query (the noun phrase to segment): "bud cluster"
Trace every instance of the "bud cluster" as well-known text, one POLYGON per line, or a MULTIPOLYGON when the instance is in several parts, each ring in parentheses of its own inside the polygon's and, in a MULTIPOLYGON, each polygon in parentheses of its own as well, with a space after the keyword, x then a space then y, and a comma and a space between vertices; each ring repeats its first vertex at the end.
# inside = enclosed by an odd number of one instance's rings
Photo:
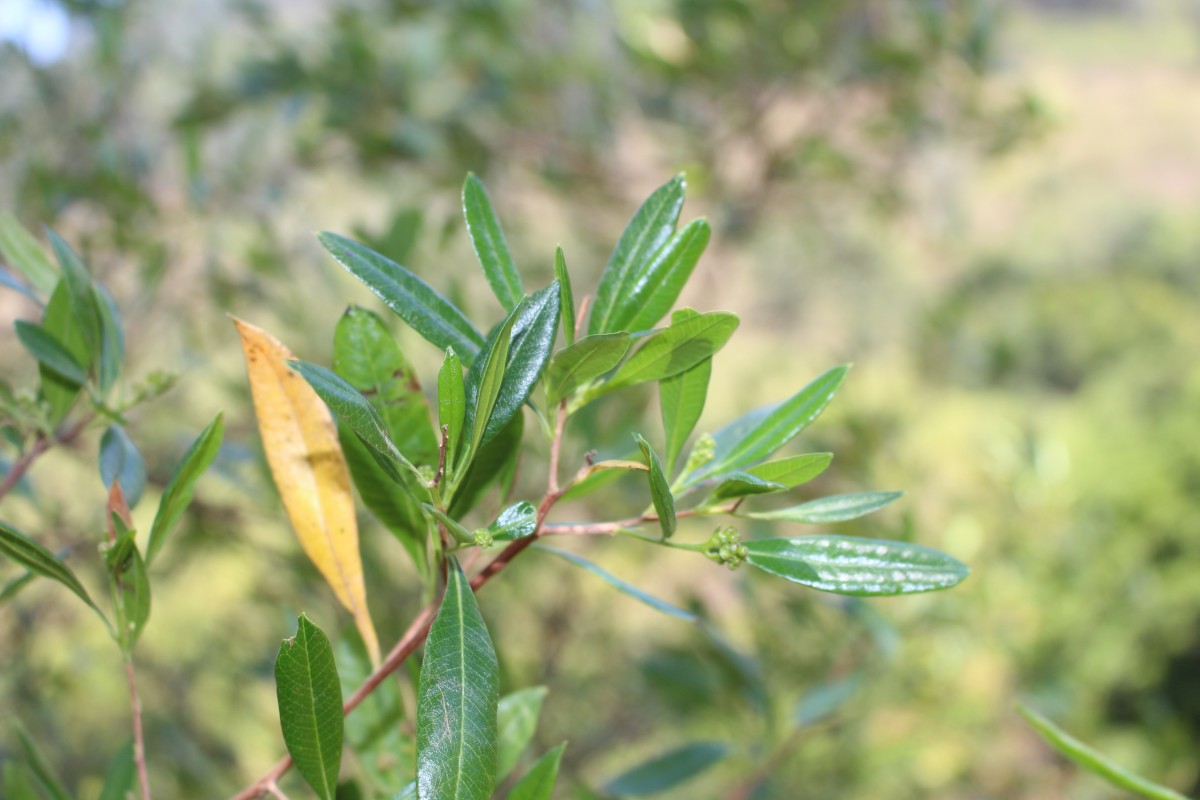
POLYGON ((749 554, 747 547, 741 543, 740 533, 730 525, 716 530, 705 546, 704 554, 712 560, 724 565, 732 570, 737 569, 747 558, 749 554))

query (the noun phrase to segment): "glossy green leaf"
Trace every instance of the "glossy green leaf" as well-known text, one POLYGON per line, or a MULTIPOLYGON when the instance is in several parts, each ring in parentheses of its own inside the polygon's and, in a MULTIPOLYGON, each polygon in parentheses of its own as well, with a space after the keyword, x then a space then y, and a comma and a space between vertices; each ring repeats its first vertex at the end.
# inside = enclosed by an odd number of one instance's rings
MULTIPOLYGON (((386 460, 394 461, 416 475, 417 469, 399 450, 388 435, 384 421, 372 403, 348 382, 330 370, 308 362, 290 361, 289 366, 301 375, 333 412, 339 421, 343 423, 386 460)), ((393 472, 393 478, 401 480, 399 472, 393 472)))
POLYGON ((114 424, 109 426, 101 438, 99 458, 99 468, 101 477, 106 489, 110 489, 114 481, 119 480, 122 492, 129 507, 136 507, 144 491, 147 479, 145 465, 142 455, 122 426, 114 424))
POLYGON ((421 279, 398 264, 358 243, 336 234, 325 232, 318 235, 318 239, 340 264, 363 283, 420 335, 440 348, 454 347, 464 362, 470 364, 485 339, 458 309, 421 279))
POLYGON ((640 331, 650 329, 667 314, 678 298, 710 240, 711 230, 706 220, 698 218, 676 233, 646 262, 634 270, 619 308, 610 318, 609 325, 618 330, 640 331))
POLYGON ((532 739, 536 729, 543 702, 548 690, 544 687, 539 686, 519 690, 503 696, 499 701, 497 716, 498 740, 497 771, 497 783, 502 782, 513 770, 532 739))
POLYGON ((560 288, 561 320, 565 343, 568 347, 575 342, 576 312, 573 297, 572 287, 563 252, 561 246, 556 247, 554 271, 560 288))
POLYGON ((176 467, 163 493, 150 531, 145 558, 147 565, 151 563, 176 525, 192 499, 196 483, 202 474, 208 469, 218 452, 223 438, 223 415, 219 413, 192 443, 176 467))
POLYGON ((114 514, 114 522, 118 527, 117 541, 105 555, 110 573, 111 591, 117 626, 117 638, 125 652, 129 652, 137 641, 151 613, 151 589, 145 563, 137 547, 133 531, 125 529, 118 516, 114 514))
POLYGON ((683 175, 677 175, 654 192, 637 211, 620 238, 601 276, 589 323, 588 334, 614 332, 622 329, 614 321, 618 314, 626 313, 628 295, 636 273, 673 235, 682 208, 686 184, 683 175))
POLYGON ((36 238, 21 225, 14 216, 4 212, 0 217, 0 252, 7 264, 21 273, 32 286, 44 295, 48 295, 53 292, 59 279, 58 271, 50 258, 36 238))
POLYGON ((493 485, 499 484, 502 498, 506 497, 519 461, 521 443, 524 431, 524 417, 519 413, 498 436, 482 448, 473 458, 469 467, 456 486, 449 508, 451 515, 459 519, 473 508, 493 485))
MULTIPOLYGON (((86 368, 89 363, 89 353, 79 322, 73 313, 69 294, 65 281, 60 281, 52 293, 43 313, 40 327, 64 346, 78 364, 86 368)), ((51 421, 56 425, 63 420, 80 394, 80 383, 63 377, 43 364, 39 364, 41 391, 49 406, 51 421)))
POLYGON ((52 230, 47 229, 47 235, 54 253, 62 270, 63 280, 67 288, 71 311, 75 318, 86 346, 87 357, 84 363, 90 366, 100 354, 102 337, 99 311, 91 277, 86 267, 70 246, 52 230))
POLYGON ((559 399, 567 397, 580 387, 615 368, 631 347, 633 340, 628 333, 618 332, 588 336, 555 353, 546 371, 546 388, 549 405, 555 405, 559 399))
POLYGON ((416 781, 412 781, 404 786, 402 789, 393 796, 392 800, 418 800, 418 790, 416 781))
POLYGON ((464 433, 466 406, 465 389, 461 363, 457 355, 452 348, 448 348, 438 377, 439 424, 445 429, 447 437, 446 460, 446 473, 453 475, 457 464, 457 453, 462 444, 464 433))
POLYGON ((793 710, 792 720, 795 727, 806 727, 817 723, 832 715, 857 693, 863 682, 860 675, 854 674, 846 677, 818 684, 807 689, 793 710))
POLYGON ((485 436, 497 399, 500 395, 512 342, 512 330, 524 307, 522 303, 489 338, 487 349, 472 367, 465 380, 466 400, 466 420, 464 428, 468 432, 463 460, 463 464, 470 464, 471 458, 484 442, 485 436))
POLYGON ((467 230, 479 262, 491 287, 506 312, 511 312, 523 298, 525 293, 519 273, 508 249, 502 227, 495 213, 484 185, 474 174, 469 173, 463 186, 462 203, 467 230))
POLYGON ((642 436, 634 435, 649 468, 648 476, 652 502, 658 517, 664 540, 669 538, 675 533, 677 525, 674 503, 669 481, 658 456, 642 436))
POLYGON ((132 792, 136 778, 136 768, 134 758, 133 741, 129 740, 118 749, 109 763, 98 800, 127 800, 128 795, 132 792))
POLYGON ((789 489, 812 480, 824 472, 830 464, 833 457, 831 453, 814 453, 798 455, 759 464, 748 468, 744 471, 760 479, 782 484, 789 489))
POLYGON ((435 433, 428 404, 423 394, 414 369, 397 344, 381 317, 368 310, 351 305, 337 323, 334 338, 333 370, 368 400, 378 413, 391 440, 405 457, 415 464, 438 465, 440 437, 435 433))
POLYGON ((450 561, 443 600, 427 639, 418 688, 418 784, 421 800, 490 800, 496 781, 497 755, 497 719, 499 671, 496 655, 468 582, 456 561, 450 561))
POLYGON ((553 554, 569 562, 598 576, 615 589, 641 602, 657 611, 687 622, 698 622, 696 615, 651 595, 604 570, 592 562, 575 554, 540 544, 536 545, 536 549, 553 554))
POLYGON ((420 504, 428 498, 428 493, 405 482, 397 483, 380 461, 381 457, 370 448, 348 427, 339 422, 338 436, 354 485, 367 508, 401 544, 409 554, 420 572, 424 573, 427 536, 426 520, 420 504))
POLYGON ((335 662, 328 638, 321 629, 301 613, 295 635, 283 641, 275 663, 278 705, 282 732, 287 749, 301 775, 322 800, 331 800, 335 797, 341 760, 344 731, 341 690, 335 662))
POLYGON ((619 797, 637 797, 659 793, 689 781, 716 764, 728 754, 729 746, 718 742, 694 742, 682 746, 642 763, 608 782, 604 788, 606 793, 619 797))
POLYGON ((105 393, 115 384, 120 375, 124 362, 126 346, 122 316, 111 294, 102 286, 98 284, 94 286, 95 300, 100 322, 100 348, 97 361, 98 365, 98 377, 101 391, 105 393))
POLYGON ((508 795, 508 800, 551 800, 555 786, 562 756, 566 746, 565 741, 549 751, 530 768, 514 786, 508 795))
POLYGON ((70 796, 40 750, 22 726, 18 723, 15 728, 19 743, 27 764, 43 791, 55 800, 70 800, 70 796))
POLYGON ((1135 793, 1149 800, 1188 800, 1185 796, 1171 789, 1148 780, 1120 766, 1107 757, 1067 733, 1043 716, 1023 704, 1018 704, 1017 710, 1027 722, 1037 730, 1041 736, 1066 758, 1101 777, 1113 785, 1135 793))
MULTIPOLYGON (((712 360, 708 357, 687 370, 661 380, 659 388, 661 414, 667 443, 665 465, 668 474, 673 474, 676 462, 703 411, 712 369, 712 360)), ((692 309, 682 309, 671 315, 673 324, 698 315, 692 309)))
POLYGON ((19 319, 13 324, 18 339, 25 348, 40 364, 75 386, 82 386, 87 380, 87 371, 75 358, 67 348, 52 335, 37 325, 19 319))
POLYGON ((528 536, 533 534, 537 525, 537 511, 534 505, 527 501, 521 501, 505 508, 488 528, 488 530, 494 541, 510 541, 528 536))
POLYGON ((939 551, 911 543, 840 536, 815 536, 790 539, 765 539, 746 542, 748 563, 764 571, 819 590, 839 594, 865 596, 889 596, 947 589, 961 582, 970 572, 959 560, 939 551))
POLYGON ((852 520, 880 510, 903 496, 903 492, 865 492, 824 497, 795 506, 771 511, 744 513, 740 515, 755 519, 796 522, 811 524, 826 524, 852 520))
POLYGON ((103 619, 104 615, 91 599, 87 592, 70 569, 45 548, 6 523, 0 522, 0 553, 35 573, 59 582, 81 599, 103 619))
MULTIPOLYGON (((493 439, 514 416, 527 400, 549 362, 558 328, 560 311, 560 296, 558 286, 555 282, 532 295, 517 308, 511 335, 512 342, 499 392, 482 438, 484 444, 493 439)), ((468 375, 468 396, 470 399, 472 383, 468 375)))
POLYGON ((726 500, 745 497, 753 495, 783 491, 788 488, 783 484, 765 480, 747 472, 736 471, 722 476, 717 486, 706 500, 704 505, 711 505, 726 500))
POLYGON ((729 339, 740 323, 737 316, 727 312, 709 312, 684 319, 648 338, 620 368, 600 391, 609 391, 625 386, 667 378, 688 370, 714 355, 729 339))

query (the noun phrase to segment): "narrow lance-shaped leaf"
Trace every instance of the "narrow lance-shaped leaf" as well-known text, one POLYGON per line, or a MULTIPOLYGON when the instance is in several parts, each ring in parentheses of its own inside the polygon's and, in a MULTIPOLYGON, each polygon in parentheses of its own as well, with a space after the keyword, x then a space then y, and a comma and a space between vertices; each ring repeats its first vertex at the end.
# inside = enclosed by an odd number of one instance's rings
POLYGON ((109 426, 101 438, 99 460, 100 475, 106 489, 110 489, 115 481, 119 481, 124 497, 130 508, 135 508, 143 493, 147 479, 144 459, 135 444, 122 427, 114 424, 109 426))
POLYGON ((746 472, 761 479, 781 484, 791 489, 817 477, 827 469, 833 458, 832 453, 814 453, 798 455, 760 464, 747 468, 746 472))
POLYGON ((1060 753, 1071 761, 1101 777, 1113 785, 1135 793, 1149 800, 1188 800, 1185 796, 1167 787, 1154 783, 1123 767, 1064 731, 1049 720, 1023 704, 1018 704, 1017 711, 1049 743, 1060 753))
POLYGON ((514 768, 534 735, 543 702, 548 690, 544 687, 538 686, 512 692, 500 698, 497 712, 498 730, 497 783, 502 782, 514 768))
POLYGON ((87 380, 87 370, 67 348, 64 344, 40 326, 18 319, 14 324, 17 338, 30 354, 44 367, 52 371, 73 386, 82 386, 87 380))
POLYGON ((469 173, 463 186, 462 197, 463 210, 468 233, 480 264, 491 287, 506 312, 511 312, 525 295, 520 276, 508 248, 500 222, 493 208, 484 185, 475 175, 469 173))
POLYGON ((571 282, 562 248, 557 246, 555 256, 555 276, 560 288, 561 319, 565 343, 568 347, 575 342, 576 313, 571 282))
POLYGON ((446 473, 453 476, 456 472, 457 454, 463 442, 466 406, 465 388, 460 359, 452 348, 448 348, 438 376, 439 423, 446 433, 446 473))
POLYGON ((726 500, 745 497, 753 495, 777 492, 787 490, 787 486, 783 484, 765 480, 748 472, 737 471, 723 475, 715 489, 705 501, 705 505, 711 505, 726 500))
POLYGON ((7 760, 2 765, 2 786, 6 800, 43 800, 41 795, 35 787, 31 770, 23 764, 14 760, 7 760))
POLYGON ((2 213, 0 217, 0 254, 9 265, 19 271, 34 288, 46 296, 52 293, 59 279, 58 271, 50 258, 35 237, 30 233, 10 213, 2 213))
POLYGON ((604 570, 592 562, 575 554, 539 544, 536 549, 553 554, 571 563, 596 575, 619 591, 658 611, 686 622, 698 622, 698 616, 649 594, 604 570))
MULTIPOLYGON (((720 446, 714 460, 702 472, 715 474, 753 464, 769 456, 790 441, 813 422, 821 414, 841 385, 849 369, 849 365, 842 365, 824 373, 786 401, 773 409, 743 436, 731 437, 729 449, 722 452, 720 446)), ((740 420, 726 427, 739 427, 740 420)), ((723 440, 719 432, 717 437, 719 443, 723 440)))
POLYGON ((125 355, 125 339, 122 317, 113 297, 103 286, 96 284, 94 288, 95 300, 100 322, 100 348, 97 359, 99 384, 102 392, 106 392, 116 383, 122 369, 125 355))
POLYGON ((497 753, 498 660, 469 584, 455 560, 451 560, 441 607, 428 635, 418 688, 417 761, 419 796, 424 800, 490 800, 496 781, 497 753))
POLYGON ((682 746, 640 764, 607 783, 604 788, 607 793, 619 797, 635 797, 659 793, 688 781, 713 766, 729 753, 728 745, 717 742, 694 742, 682 746))
POLYGON ((551 800, 566 743, 564 742, 548 752, 531 767, 514 786, 506 800, 551 800))
POLYGON ((192 443, 176 467, 163 493, 150 531, 145 557, 147 564, 151 563, 176 525, 192 499, 196 483, 202 474, 208 469, 218 452, 223 438, 223 414, 218 414, 192 443))
POLYGON ((599 391, 608 391, 629 385, 668 378, 690 369, 715 354, 729 339, 740 323, 737 316, 726 312, 708 312, 684 319, 649 338, 621 367, 617 372, 599 391))
POLYGON ((389 259, 358 243, 336 234, 325 232, 318 235, 318 239, 340 264, 361 281, 420 335, 440 348, 454 347, 466 364, 471 364, 485 339, 467 319, 461 311, 417 276, 389 259))
POLYGON ((284 741, 301 775, 323 800, 334 800, 340 767, 344 730, 341 690, 335 662, 328 639, 322 630, 301 613, 296 634, 282 643, 275 664, 278 706, 284 741))
POLYGON ((467 407, 465 429, 469 432, 466 438, 466 447, 462 462, 466 466, 481 445, 496 402, 499 396, 512 343, 512 329, 523 307, 518 306, 489 339, 489 347, 472 368, 466 380, 467 407))
POLYGON ((51 768, 40 750, 19 723, 15 725, 17 736, 26 761, 42 789, 54 800, 70 800, 70 795, 65 789, 61 781, 51 768))
POLYGON ((613 319, 624 307, 624 299, 635 270, 649 259, 674 233, 683 204, 686 185, 683 175, 677 175, 654 192, 637 211, 620 238, 601 276, 594 305, 589 321, 588 333, 593 334, 617 331, 621 328, 613 323, 613 319))
MULTIPOLYGON (((41 328, 63 345, 85 372, 89 361, 89 352, 79 321, 73 312, 69 292, 65 281, 60 281, 50 296, 42 316, 41 328)), ((49 406, 51 420, 56 426, 64 419, 80 394, 80 382, 63 377, 43 364, 39 364, 41 391, 49 406)))
POLYGON ((546 389, 549 402, 553 406, 559 399, 567 397, 580 387, 612 370, 619 364, 633 343, 632 337, 625 331, 584 337, 554 355, 546 371, 546 389))
MULTIPOLYGON (((712 358, 706 358, 689 369, 659 381, 659 390, 661 413, 666 439, 666 458, 665 465, 668 475, 673 474, 677 459, 703 411, 712 369, 712 358)), ((699 314, 691 309, 682 309, 672 314, 672 325, 699 314)))
POLYGON ((104 615, 91 599, 88 593, 71 570, 44 547, 16 529, 0 521, 0 553, 28 569, 32 572, 59 582, 81 599, 107 622, 104 615))
POLYGON ((270 470, 303 550, 330 585, 339 601, 353 615, 356 626, 374 660, 379 660, 378 640, 368 611, 349 474, 329 408, 300 375, 287 366, 292 354, 277 340, 258 327, 234 319, 243 346, 258 425, 270 470))
POLYGON ((884 508, 903 496, 903 492, 866 492, 860 493, 830 496, 787 508, 762 512, 743 512, 741 516, 763 520, 787 521, 811 524, 828 524, 856 519, 884 508))
POLYGON ((89 367, 100 354, 102 337, 101 332, 101 324, 92 279, 86 267, 71 247, 52 230, 47 229, 47 235, 53 250, 62 270, 63 280, 67 288, 71 310, 78 324, 87 348, 87 358, 85 364, 89 367))
POLYGON ((945 553, 915 544, 842 536, 817 536, 791 539, 765 539, 746 542, 747 562, 764 571, 819 590, 843 595, 882 596, 909 594, 946 589, 958 584, 968 576, 969 570, 963 563, 945 553))
POLYGON ((669 482, 658 456, 644 438, 638 434, 634 436, 649 467, 648 477, 653 505, 657 514, 664 539, 669 539, 675 532, 677 525, 674 503, 669 482))
POLYGON ((648 261, 635 269, 618 313, 611 316, 609 324, 617 329, 636 331, 650 329, 671 309, 694 270, 710 239, 711 231, 706 219, 697 219, 671 237, 648 261))

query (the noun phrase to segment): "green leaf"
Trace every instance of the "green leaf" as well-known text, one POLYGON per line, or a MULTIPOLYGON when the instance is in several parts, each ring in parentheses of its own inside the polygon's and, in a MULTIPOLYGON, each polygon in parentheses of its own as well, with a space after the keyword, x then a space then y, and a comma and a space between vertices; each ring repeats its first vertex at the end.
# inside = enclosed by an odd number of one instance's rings
POLYGON ((634 270, 619 308, 610 318, 608 324, 618 330, 640 331, 652 328, 671 309, 691 275, 711 236, 711 230, 706 220, 697 218, 675 234, 645 263, 634 270))
POLYGON ((556 247, 554 271, 560 287, 560 303, 562 311, 562 325, 565 343, 570 347, 575 341, 576 314, 571 283, 564 256, 561 246, 556 247))
POLYGON ((6 602, 14 597, 37 576, 31 571, 26 571, 5 582, 4 586, 0 586, 0 603, 6 602))
POLYGON ((807 689, 793 710, 792 720, 795 727, 807 727, 829 717, 857 693, 863 682, 860 675, 854 674, 846 677, 819 684, 807 689))
POLYGON ((549 405, 556 405, 559 399, 567 397, 580 387, 615 368, 631 347, 633 340, 629 333, 619 332, 584 337, 555 354, 546 371, 546 388, 549 405))
POLYGON ((113 482, 118 480, 129 508, 135 507, 143 494, 147 480, 145 464, 142 455, 122 426, 114 424, 109 426, 101 438, 99 458, 100 475, 106 489, 111 489, 113 482))
POLYGON ((176 467, 163 493, 150 531, 145 558, 147 565, 151 563, 191 502, 196 482, 212 463, 220 447, 223 436, 223 415, 219 413, 193 442, 176 467))
POLYGON ((714 765, 728 754, 729 748, 726 744, 717 742, 694 742, 682 746, 647 761, 611 780, 604 787, 605 792, 618 797, 642 796, 660 793, 690 780, 714 765))
POLYGON ((500 395, 512 341, 512 331, 516 321, 523 309, 523 305, 516 308, 490 338, 486 352, 472 367, 465 381, 467 403, 464 429, 469 431, 463 458, 463 464, 470 464, 471 458, 484 442, 485 436, 497 399, 500 395))
POLYGON ((37 574, 59 582, 75 594, 107 622, 104 615, 91 599, 87 592, 71 570, 41 545, 5 523, 0 522, 0 554, 4 555, 37 574))
MULTIPOLYGON (((560 310, 560 296, 557 283, 552 283, 522 302, 515 312, 515 321, 512 327, 511 344, 501 386, 482 438, 483 445, 494 438, 508 423, 527 400, 549 362, 557 332, 560 310)), ((467 384, 468 398, 474 385, 469 374, 467 384)), ((480 419, 478 413, 471 419, 480 419)))
POLYGON ((17 338, 30 354, 43 366, 49 369, 73 386, 81 386, 87 382, 87 373, 85 368, 79 363, 68 349, 51 334, 37 325, 18 319, 14 324, 17 338))
POLYGON ((34 290, 27 286, 14 275, 6 269, 0 268, 0 287, 4 287, 15 291, 32 301, 40 307, 44 307, 44 302, 34 290))
POLYGON ((535 731, 544 699, 548 691, 545 687, 539 686, 520 690, 506 695, 499 700, 497 716, 498 736, 497 783, 502 782, 516 766, 522 754, 531 741, 535 731))
POLYGON ((18 723, 14 727, 27 764, 42 788, 47 793, 55 800, 70 800, 70 795, 49 765, 41 751, 32 740, 22 726, 18 723))
POLYGON ((589 335, 622 330, 612 321, 619 313, 623 313, 628 305, 625 301, 637 270, 670 239, 675 230, 683 203, 686 184, 683 175, 677 175, 654 192, 637 211, 620 238, 601 276, 594 305, 589 321, 589 335))
MULTIPOLYGON (((60 281, 52 293, 42 316, 41 328, 63 345, 74 358, 76 363, 85 367, 89 362, 89 353, 79 322, 72 311, 70 297, 65 281, 60 281)), ((39 365, 41 391, 50 408, 50 419, 56 426, 64 419, 80 393, 80 383, 63 377, 44 365, 39 365)))
POLYGON ((823 524, 840 522, 859 518, 885 507, 903 496, 903 492, 866 492, 825 497, 795 506, 771 511, 743 513, 739 515, 755 519, 797 522, 811 524, 823 524))
POLYGON ((817 477, 827 469, 833 458, 832 453, 815 453, 798 455, 760 464, 746 469, 747 473, 767 481, 781 484, 788 488, 793 488, 817 477))
POLYGON ((110 570, 111 592, 117 623, 117 639, 124 652, 128 654, 136 643, 151 613, 151 591, 145 563, 137 547, 134 532, 126 529, 118 516, 114 514, 114 523, 118 524, 119 533, 116 542, 105 555, 110 570))
MULTIPOLYGON (((383 419, 372 403, 350 384, 335 373, 321 366, 301 361, 290 361, 288 365, 302 376, 339 419, 367 444, 384 458, 386 463, 396 462, 414 474, 418 474, 416 468, 399 450, 388 435, 383 419)), ((399 473, 392 467, 389 473, 398 482, 402 480, 399 473)))
POLYGON ((454 347, 466 364, 470 365, 485 339, 458 309, 417 276, 389 259, 356 242, 333 233, 325 232, 318 235, 318 239, 340 264, 363 283, 420 335, 440 348, 454 347))
POLYGON ((42 800, 42 797, 35 788, 31 772, 25 765, 12 760, 3 762, 3 787, 5 800, 42 800))
POLYGON ((495 213, 484 185, 474 174, 469 173, 463 186, 462 197, 463 210, 468 233, 480 264, 490 285, 506 312, 511 312, 525 295, 520 276, 508 249, 502 227, 495 213))
POLYGON ((465 528, 461 523, 454 519, 449 515, 430 503, 423 503, 422 508, 444 526, 454 539, 463 544, 471 544, 474 540, 472 533, 465 528))
POLYGON ((653 505, 657 513, 664 540, 669 539, 676 531, 677 523, 673 498, 669 482, 658 456, 643 437, 635 434, 635 438, 649 467, 648 477, 653 505))
POLYGON ((537 511, 533 504, 527 501, 522 501, 505 508, 488 528, 494 541, 510 541, 532 535, 537 525, 537 511))
POLYGON ((715 354, 729 339, 740 323, 737 316, 727 312, 709 312, 686 318, 653 335, 633 354, 607 383, 600 387, 600 391, 610 391, 621 387, 667 378, 688 370, 715 354))
POLYGON ((403 546, 421 573, 425 573, 426 565, 427 527, 425 517, 421 510, 421 503, 428 499, 428 493, 405 482, 397 483, 380 461, 382 457, 370 448, 344 424, 338 423, 339 440, 355 486, 366 507, 403 546))
POLYGON ((109 763, 98 800, 125 800, 133 788, 136 777, 136 768, 134 758, 133 741, 129 740, 119 748, 109 763))
POLYGON ((726 500, 760 494, 783 491, 788 488, 783 484, 765 480, 747 472, 737 471, 724 475, 715 489, 705 501, 703 505, 711 505, 726 500))
POLYGON ((698 617, 694 614, 651 595, 611 574, 592 562, 578 555, 544 545, 539 544, 534 546, 539 550, 553 554, 596 575, 621 592, 660 612, 687 622, 698 622, 698 617))
POLYGON ((730 424, 715 436, 718 442, 717 454, 713 461, 699 472, 707 474, 717 474, 749 465, 768 457, 789 442, 812 423, 824 410, 842 383, 849 369, 849 365, 843 365, 827 371, 780 405, 767 409, 760 409, 730 424))
MULTIPOLYGON (((708 357, 689 369, 661 380, 659 388, 661 414, 667 443, 665 464, 667 473, 672 475, 677 460, 703 411, 712 369, 712 360, 708 357)), ((673 324, 698 315, 690 309, 682 309, 671 316, 673 324)))
POLYGON ((47 229, 47 235, 53 250, 62 270, 63 280, 67 288, 71 311, 75 318, 81 332, 86 348, 87 357, 83 363, 90 366, 100 354, 102 338, 99 311, 91 277, 86 267, 69 245, 52 230, 47 229))
POLYGON ((455 475, 457 460, 456 455, 463 439, 466 405, 465 390, 461 362, 452 348, 448 348, 443 364, 439 371, 438 382, 439 424, 447 431, 446 464, 446 474, 455 475))
POLYGON ((531 767, 509 793, 508 800, 551 800, 566 743, 564 742, 549 751, 531 767))
POLYGON ((520 454, 520 448, 524 431, 524 417, 519 413, 498 436, 482 448, 474 457, 465 473, 458 481, 449 508, 451 515, 459 519, 473 508, 494 484, 500 483, 502 498, 507 496, 508 486, 514 477, 520 454))
POLYGON ((126 346, 122 316, 111 294, 102 286, 97 283, 94 287, 95 301, 99 316, 101 337, 98 364, 98 375, 101 392, 105 393, 117 382, 124 362, 126 346))
POLYGON ((499 669, 495 652, 469 584, 455 560, 450 561, 442 603, 427 639, 418 688, 418 784, 421 800, 489 800, 495 787, 497 762, 497 720, 499 669))
POLYGON ((1118 787, 1135 793, 1149 800, 1188 800, 1185 796, 1166 787, 1152 782, 1118 765, 1108 758, 1059 728, 1048 719, 1023 704, 1018 704, 1017 711, 1062 755, 1118 787))
POLYGON ((437 466, 439 454, 440 437, 435 433, 428 404, 423 394, 414 369, 398 346, 380 317, 368 310, 351 305, 340 319, 335 330, 333 370, 371 403, 383 421, 385 431, 401 453, 413 463, 437 466))
POLYGON ((59 279, 58 270, 37 239, 20 224, 15 217, 8 213, 2 213, 0 217, 0 253, 8 264, 20 272, 32 286, 44 295, 48 295, 53 292, 59 279))
POLYGON ((323 631, 301 613, 296 634, 282 643, 275 665, 277 696, 281 726, 286 747, 301 775, 323 800, 334 800, 341 760, 344 728, 341 690, 335 662, 329 641, 323 631))
POLYGON ((765 539, 746 542, 748 563, 771 574, 823 591, 846 595, 871 596, 889 596, 947 589, 961 582, 970 572, 965 565, 945 553, 915 544, 838 536, 817 536, 789 539, 765 539))
POLYGON ((416 781, 412 781, 404 786, 402 789, 393 796, 392 800, 418 800, 418 791, 416 781))

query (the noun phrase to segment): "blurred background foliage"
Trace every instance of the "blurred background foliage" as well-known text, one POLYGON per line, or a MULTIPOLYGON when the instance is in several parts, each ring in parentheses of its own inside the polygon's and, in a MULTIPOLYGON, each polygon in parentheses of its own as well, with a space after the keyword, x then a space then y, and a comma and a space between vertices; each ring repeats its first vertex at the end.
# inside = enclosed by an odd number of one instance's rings
MULTIPOLYGON (((78 248, 124 309, 134 373, 166 368, 181 375, 172 395, 135 413, 129 427, 148 457, 152 496, 189 440, 222 408, 230 425, 225 447, 158 579, 153 617, 139 647, 154 783, 162 797, 210 797, 235 790, 281 753, 270 664, 297 611, 353 635, 294 542, 262 461, 236 338, 224 311, 268 327, 303 358, 328 364, 333 326, 347 302, 375 302, 317 250, 313 230, 354 233, 444 289, 486 325, 496 318, 459 223, 458 189, 468 169, 485 177, 530 286, 550 277, 553 244, 563 243, 579 297, 593 284, 624 222, 651 188, 682 169, 689 175, 689 213, 709 215, 716 237, 685 300, 741 314, 743 328, 718 359, 703 429, 794 390, 833 362, 856 361, 848 386, 802 446, 836 452, 834 466, 812 490, 907 489, 906 501, 848 532, 903 537, 944 549, 973 564, 973 578, 950 593, 862 604, 787 588, 668 553, 648 561, 631 544, 571 543, 623 577, 702 613, 702 627, 657 616, 553 558, 530 555, 481 595, 509 687, 550 686, 537 752, 569 737, 565 769, 578 784, 595 786, 642 758, 694 737, 732 742, 738 753, 677 796, 748 798, 1104 798, 1119 794, 1056 760, 1011 709, 1021 696, 1117 760, 1184 791, 1200 792, 1200 314, 1200 138, 1200 15, 1187 0, 903 0, 571 2, 7 0, 0 20, 0 205, 30 225, 50 224, 78 248)), ((128 728, 118 661, 87 614, 43 581, 0 607, 0 709, 24 722, 81 797, 96 797, 104 765, 128 728)), ((91 440, 42 460, 2 515, 54 547, 97 539, 104 501, 91 440)), ((421 602, 399 547, 365 516, 371 601, 384 638, 395 637, 421 602)), ((657 432, 657 403, 638 395, 581 414, 567 457, 627 451, 629 429, 657 432)), ((18 294, 0 294, 0 372, 16 388, 35 381, 8 324, 38 311, 18 294)), ((597 519, 646 504, 640 482, 624 482, 570 514, 597 519)), ((429 385, 439 355, 397 325, 397 333, 429 385)), ((538 493, 540 442, 532 440, 519 491, 538 493)), ((0 760, 16 751, 0 731, 0 760)))

